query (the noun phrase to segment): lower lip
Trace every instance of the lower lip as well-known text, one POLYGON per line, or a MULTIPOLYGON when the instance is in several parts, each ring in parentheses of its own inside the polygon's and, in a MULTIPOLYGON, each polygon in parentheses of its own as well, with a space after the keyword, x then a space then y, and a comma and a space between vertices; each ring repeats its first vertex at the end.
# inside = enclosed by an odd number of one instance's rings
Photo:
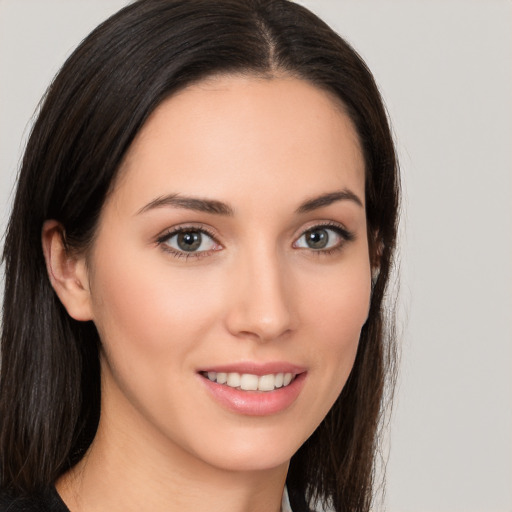
POLYGON ((213 398, 224 407, 239 414, 254 416, 263 416, 276 414, 286 409, 296 400, 302 389, 306 378, 306 371, 296 376, 288 386, 265 392, 257 391, 245 391, 214 382, 199 374, 199 376, 202 380, 213 398))

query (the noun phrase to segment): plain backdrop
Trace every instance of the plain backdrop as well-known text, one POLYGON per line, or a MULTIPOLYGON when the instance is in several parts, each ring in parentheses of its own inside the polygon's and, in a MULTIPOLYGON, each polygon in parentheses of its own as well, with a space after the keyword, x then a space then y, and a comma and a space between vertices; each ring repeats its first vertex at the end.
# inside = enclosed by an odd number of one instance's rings
MULTIPOLYGON (((386 508, 391 512, 512 512, 512 22, 512 2, 504 0, 422 0, 305 0, 301 1, 316 12, 354 45, 373 71, 384 96, 390 115, 401 159, 404 189, 401 246, 401 286, 399 323, 402 347, 401 377, 391 431, 386 508)), ((34 111, 48 83, 72 50, 98 23, 127 3, 123 0, 0 0, 0 229, 4 232, 17 169, 34 111)))

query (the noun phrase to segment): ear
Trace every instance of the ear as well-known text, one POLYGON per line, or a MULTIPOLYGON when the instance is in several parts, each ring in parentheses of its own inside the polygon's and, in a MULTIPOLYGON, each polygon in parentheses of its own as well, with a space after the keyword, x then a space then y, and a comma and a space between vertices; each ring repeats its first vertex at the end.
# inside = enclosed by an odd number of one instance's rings
POLYGON ((70 253, 65 242, 65 231, 62 225, 54 220, 48 220, 43 223, 42 236, 42 246, 50 281, 61 302, 70 316, 76 320, 83 321, 92 320, 92 309, 86 262, 84 256, 70 253))

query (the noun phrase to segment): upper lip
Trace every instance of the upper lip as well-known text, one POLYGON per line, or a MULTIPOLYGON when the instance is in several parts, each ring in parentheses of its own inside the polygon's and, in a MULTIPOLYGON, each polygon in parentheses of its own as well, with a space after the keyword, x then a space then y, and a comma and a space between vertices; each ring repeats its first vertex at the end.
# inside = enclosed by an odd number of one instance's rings
POLYGON ((205 367, 200 369, 199 372, 206 372, 251 374, 259 376, 281 373, 291 373, 296 375, 306 371, 305 367, 286 362, 274 361, 276 362, 245 362, 222 364, 205 367))

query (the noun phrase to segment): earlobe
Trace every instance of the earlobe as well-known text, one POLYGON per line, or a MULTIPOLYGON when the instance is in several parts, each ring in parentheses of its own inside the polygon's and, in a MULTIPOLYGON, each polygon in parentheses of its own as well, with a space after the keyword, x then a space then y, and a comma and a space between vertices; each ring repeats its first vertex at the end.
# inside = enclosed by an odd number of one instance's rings
POLYGON ((70 316, 76 320, 87 321, 93 319, 87 269, 84 255, 71 254, 65 244, 65 231, 62 225, 54 220, 48 220, 43 223, 42 234, 42 246, 49 278, 53 288, 70 316))

